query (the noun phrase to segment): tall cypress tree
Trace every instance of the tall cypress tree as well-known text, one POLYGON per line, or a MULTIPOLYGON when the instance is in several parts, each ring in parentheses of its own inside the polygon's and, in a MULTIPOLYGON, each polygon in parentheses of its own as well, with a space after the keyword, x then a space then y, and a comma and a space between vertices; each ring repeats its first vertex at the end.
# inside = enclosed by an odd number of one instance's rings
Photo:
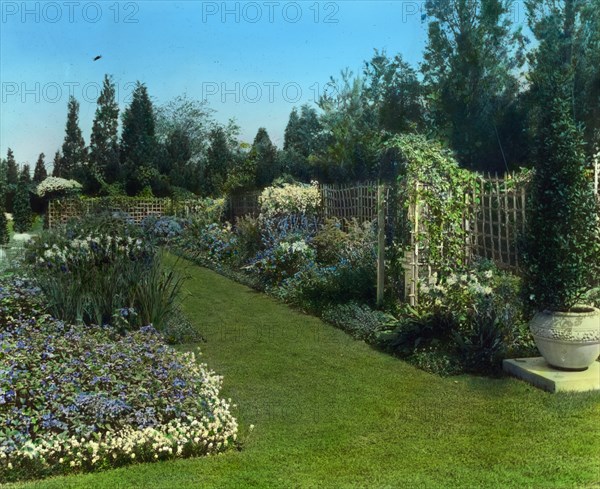
POLYGON ((105 75, 102 90, 98 99, 93 125, 90 142, 90 150, 89 161, 91 169, 96 172, 108 183, 113 183, 119 179, 120 168, 118 136, 118 122, 119 110, 116 98, 115 86, 110 75, 105 75))
POLYGON ((8 148, 6 161, 7 167, 7 183, 10 185, 15 185, 18 181, 18 167, 12 149, 8 148))
POLYGON ((136 194, 145 187, 151 184, 153 179, 158 174, 156 158, 158 148, 155 133, 155 122, 153 106, 148 94, 146 86, 138 81, 132 95, 132 101, 123 114, 123 125, 120 150, 120 160, 126 174, 126 185, 129 194, 136 194))
POLYGON ((31 184, 32 181, 31 176, 30 168, 29 164, 24 164, 22 168, 21 169, 19 176, 19 183, 23 183, 27 185, 31 184))
POLYGON ((71 95, 68 104, 68 114, 65 133, 65 137, 62 149, 63 155, 61 177, 66 178, 74 178, 77 172, 86 166, 86 149, 85 144, 79 124, 78 120, 79 114, 79 102, 71 95))
POLYGON ((292 151, 301 152, 302 148, 301 147, 300 126, 300 118, 298 114, 297 110, 294 106, 289 116, 288 122, 285 129, 284 136, 284 142, 283 149, 287 151, 292 151))
POLYGON ((53 167, 52 176, 57 177, 63 177, 64 172, 62 164, 62 157, 60 153, 60 151, 56 151, 53 162, 53 167))
POLYGON ((266 129, 261 127, 258 131, 253 143, 249 156, 249 158, 255 160, 256 170, 256 184, 259 188, 269 186, 279 174, 279 170, 277 167, 277 150, 271 141, 266 129))
POLYGON ((47 176, 47 171, 45 165, 45 153, 40 153, 34 169, 33 182, 38 183, 42 182, 47 176))
POLYGON ((215 196, 221 195, 223 191, 225 182, 229 171, 234 163, 235 157, 231 148, 225 131, 223 127, 219 126, 210 132, 210 145, 207 152, 207 156, 203 171, 202 187, 205 194, 215 196))

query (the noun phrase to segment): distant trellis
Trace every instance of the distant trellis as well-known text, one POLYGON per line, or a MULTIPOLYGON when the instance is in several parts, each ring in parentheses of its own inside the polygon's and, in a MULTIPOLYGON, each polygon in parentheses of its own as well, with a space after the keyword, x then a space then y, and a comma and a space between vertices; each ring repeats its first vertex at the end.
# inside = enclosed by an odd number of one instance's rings
POLYGON ((106 198, 86 199, 70 198, 51 200, 48 205, 47 220, 47 226, 50 228, 66 224, 69 220, 104 211, 109 212, 122 212, 128 214, 134 222, 139 223, 148 216, 179 215, 187 215, 194 212, 196 200, 175 201, 169 198, 156 198, 144 199, 124 197, 112 198, 106 198))
MULTIPOLYGON (((377 182, 361 182, 363 183, 340 184, 319 184, 322 200, 320 213, 323 218, 337 218, 341 220, 348 220, 355 219, 361 222, 372 221, 377 218, 378 187, 377 182)), ((230 195, 229 200, 229 211, 231 219, 248 215, 255 217, 260 213, 259 199, 260 190, 230 195)), ((386 186, 386 197, 389 190, 386 186)))

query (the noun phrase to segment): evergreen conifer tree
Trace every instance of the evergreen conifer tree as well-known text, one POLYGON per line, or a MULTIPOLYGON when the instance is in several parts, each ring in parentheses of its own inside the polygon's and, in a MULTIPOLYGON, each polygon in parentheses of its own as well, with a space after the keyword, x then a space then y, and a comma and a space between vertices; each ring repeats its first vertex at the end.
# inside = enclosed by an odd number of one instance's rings
POLYGON ((45 160, 44 162, 45 157, 44 153, 40 153, 34 170, 33 181, 35 184, 42 182, 47 176, 47 171, 45 165, 45 160))

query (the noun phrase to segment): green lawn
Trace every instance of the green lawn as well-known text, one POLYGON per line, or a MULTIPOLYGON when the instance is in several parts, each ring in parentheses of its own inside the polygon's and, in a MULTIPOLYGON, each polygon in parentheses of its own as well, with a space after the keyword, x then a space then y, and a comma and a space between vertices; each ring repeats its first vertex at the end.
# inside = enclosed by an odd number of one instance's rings
POLYGON ((17 487, 72 488, 201 488, 273 488, 484 488, 592 488, 600 481, 600 395, 550 395, 511 378, 493 379, 466 376, 444 379, 427 374, 353 339, 318 319, 298 313, 263 295, 188 262, 179 263, 187 273, 185 310, 207 339, 201 346, 204 360, 224 377, 224 395, 235 400, 241 427, 242 450, 208 458, 139 465, 100 473, 50 479, 17 487))

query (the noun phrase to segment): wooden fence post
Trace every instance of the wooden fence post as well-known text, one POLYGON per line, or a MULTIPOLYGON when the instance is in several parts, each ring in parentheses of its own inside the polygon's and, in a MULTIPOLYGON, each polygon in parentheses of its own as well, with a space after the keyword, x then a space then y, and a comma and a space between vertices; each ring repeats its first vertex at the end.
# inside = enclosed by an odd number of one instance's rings
POLYGON ((379 307, 383 304, 385 281, 385 186, 381 184, 378 185, 377 200, 377 221, 378 241, 377 264, 377 306, 379 307))

